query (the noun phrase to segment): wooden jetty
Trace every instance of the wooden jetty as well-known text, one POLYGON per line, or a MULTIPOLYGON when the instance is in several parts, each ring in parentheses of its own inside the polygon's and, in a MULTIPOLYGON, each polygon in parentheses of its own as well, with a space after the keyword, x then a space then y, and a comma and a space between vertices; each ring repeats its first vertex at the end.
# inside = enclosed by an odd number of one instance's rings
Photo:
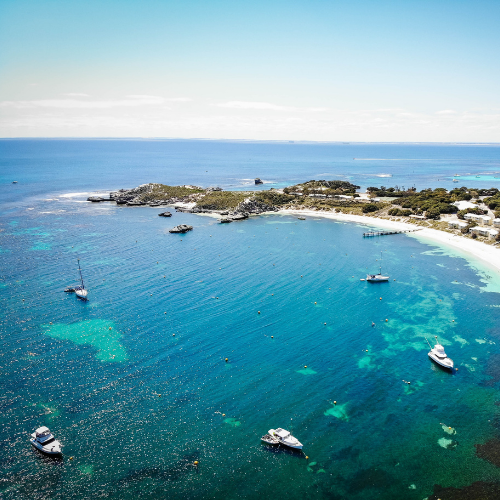
POLYGON ((363 233, 363 237, 371 237, 385 235, 399 234, 413 232, 421 230, 421 228, 417 228, 417 229, 406 230, 394 231, 372 231, 363 233))

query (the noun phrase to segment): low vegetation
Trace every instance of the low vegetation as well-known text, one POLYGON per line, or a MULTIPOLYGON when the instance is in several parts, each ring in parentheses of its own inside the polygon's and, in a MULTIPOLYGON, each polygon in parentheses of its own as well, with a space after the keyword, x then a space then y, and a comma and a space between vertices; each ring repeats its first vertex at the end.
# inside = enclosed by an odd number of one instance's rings
POLYGON ((230 210, 234 209, 246 198, 253 193, 237 191, 210 191, 202 199, 197 202, 196 207, 207 210, 230 210))
POLYGON ((159 200, 182 199, 195 194, 205 193, 205 190, 201 188, 192 186, 189 187, 185 186, 172 186, 161 184, 152 184, 149 191, 141 194, 140 197, 141 201, 148 202, 155 200, 159 200))

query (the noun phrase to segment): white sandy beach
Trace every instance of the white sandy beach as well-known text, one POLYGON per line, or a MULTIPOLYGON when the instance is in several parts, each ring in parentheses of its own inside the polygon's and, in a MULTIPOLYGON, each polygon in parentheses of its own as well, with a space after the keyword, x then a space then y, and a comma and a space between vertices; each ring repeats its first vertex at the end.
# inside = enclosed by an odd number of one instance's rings
MULTIPOLYGON (((472 257, 481 261, 500 278, 500 249, 487 244, 457 235, 434 229, 428 228, 422 228, 421 230, 407 234, 412 237, 419 239, 426 243, 433 244, 454 249, 466 259, 472 257)), ((369 226, 374 226, 386 229, 395 230, 415 230, 418 226, 411 224, 366 216, 308 210, 282 210, 277 213, 296 216, 321 217, 332 219, 345 222, 352 222, 369 226)))

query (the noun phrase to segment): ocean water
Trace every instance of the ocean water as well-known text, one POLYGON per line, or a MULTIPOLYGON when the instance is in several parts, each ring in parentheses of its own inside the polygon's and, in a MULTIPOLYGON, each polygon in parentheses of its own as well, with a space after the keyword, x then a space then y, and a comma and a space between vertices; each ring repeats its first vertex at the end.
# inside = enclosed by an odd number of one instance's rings
POLYGON ((353 169, 352 157, 408 158, 392 168, 403 178, 417 161, 417 184, 461 172, 475 176, 498 169, 498 147, 451 146, 345 145, 150 141, 0 141, 0 307, 0 428, 1 499, 317 498, 366 500, 422 499, 432 495, 434 485, 462 487, 477 481, 500 481, 500 469, 476 456, 475 445, 499 437, 500 370, 499 283, 452 253, 404 235, 362 239, 366 226, 311 217, 304 221, 284 215, 262 216, 223 226, 210 217, 175 212, 171 220, 158 217, 158 208, 132 208, 84 202, 90 191, 130 187, 148 181, 218 185, 240 189, 257 175, 275 186, 315 178, 378 179, 391 165, 366 160, 363 171, 353 169), (29 445, 29 433, 46 424, 63 443, 64 458, 58 461, 42 456, 29 445), (264 446, 259 439, 269 428, 286 427, 304 444, 303 454, 264 446), (453 375, 438 368, 427 358, 428 344, 437 334, 458 369, 453 375), (81 263, 90 301, 84 303, 62 289, 77 282, 77 258, 81 263), (369 272, 376 272, 379 266, 392 277, 389 283, 373 284, 359 280, 369 272), (181 223, 193 224, 195 230, 185 235, 168 234, 168 228, 181 223), (327 176, 329 161, 335 171, 327 176))

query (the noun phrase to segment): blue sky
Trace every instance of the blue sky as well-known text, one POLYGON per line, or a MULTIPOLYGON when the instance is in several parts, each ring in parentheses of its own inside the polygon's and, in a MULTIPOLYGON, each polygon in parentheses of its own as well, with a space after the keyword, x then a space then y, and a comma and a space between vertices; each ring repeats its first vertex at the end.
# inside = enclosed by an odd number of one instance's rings
POLYGON ((192 137, 275 140, 500 142, 500 67, 498 63, 500 44, 500 1, 266 1, 94 1, 0 0, 0 137, 38 137, 192 137))

